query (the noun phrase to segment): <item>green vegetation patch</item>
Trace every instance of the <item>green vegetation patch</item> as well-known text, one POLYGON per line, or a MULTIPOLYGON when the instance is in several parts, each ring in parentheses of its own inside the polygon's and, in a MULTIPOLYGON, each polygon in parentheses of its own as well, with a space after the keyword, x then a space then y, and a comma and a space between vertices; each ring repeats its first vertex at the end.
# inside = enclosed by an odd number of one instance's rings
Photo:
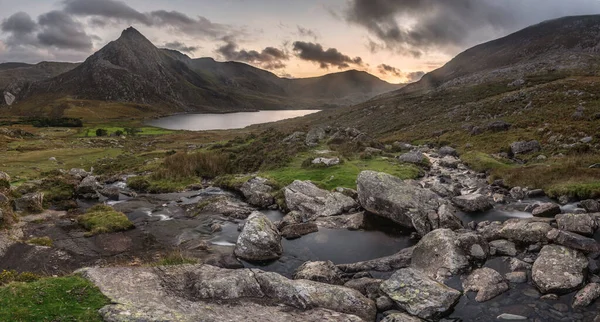
POLYGON ((28 245, 29 244, 40 246, 44 246, 51 247, 53 246, 53 241, 51 238, 47 237, 36 237, 28 240, 27 241, 28 245))
POLYGON ((511 165, 494 158, 489 154, 476 151, 470 151, 461 155, 461 159, 472 169, 478 172, 484 172, 492 170, 505 169, 511 167, 511 165))
POLYGON ((169 254, 168 254, 152 265, 155 266, 171 266, 189 264, 197 264, 198 260, 191 258, 186 257, 180 252, 174 252, 169 254))
POLYGON ((145 126, 139 127, 130 127, 118 126, 107 124, 106 126, 102 125, 98 125, 91 127, 86 128, 80 132, 77 136, 80 137, 95 137, 99 136, 120 135, 132 136, 137 135, 162 135, 174 133, 175 131, 154 127, 145 126))
POLYGON ((87 210, 86 214, 79 217, 79 223, 88 231, 87 235, 91 236, 99 234, 126 230, 134 228, 133 223, 129 220, 125 214, 115 211, 112 207, 105 205, 96 205, 87 210))
POLYGON ((80 277, 62 277, 60 278, 46 278, 28 283, 17 282, 9 284, 0 288, 0 321, 28 322, 47 321, 75 321, 98 322, 103 321, 99 315, 98 310, 111 302, 90 282, 80 277))

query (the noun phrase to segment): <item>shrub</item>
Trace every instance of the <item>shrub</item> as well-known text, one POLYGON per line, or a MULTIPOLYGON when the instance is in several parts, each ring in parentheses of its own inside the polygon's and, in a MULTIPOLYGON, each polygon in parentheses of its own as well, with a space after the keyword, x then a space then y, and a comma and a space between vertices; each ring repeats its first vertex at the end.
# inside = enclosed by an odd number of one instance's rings
POLYGON ((8 284, 14 282, 24 282, 26 283, 35 281, 41 278, 38 275, 28 272, 17 273, 16 271, 12 270, 3 270, 0 274, 0 285, 8 284))
POLYGON ((115 133, 116 136, 121 136, 125 133, 121 130, 117 130, 115 133))
POLYGON ((98 234, 122 231, 134 228, 133 223, 129 220, 125 214, 115 211, 112 207, 105 205, 95 205, 89 209, 85 214, 79 217, 79 223, 88 231, 87 236, 92 236, 98 234))
POLYGON ((190 154, 180 152, 169 156, 164 161, 164 167, 152 175, 152 179, 158 180, 165 179, 182 179, 194 177, 199 177, 214 178, 220 175, 229 173, 229 155, 216 152, 202 152, 190 154))
POLYGON ((108 131, 104 129, 100 128, 96 130, 96 136, 99 137, 106 136, 108 135, 108 131))

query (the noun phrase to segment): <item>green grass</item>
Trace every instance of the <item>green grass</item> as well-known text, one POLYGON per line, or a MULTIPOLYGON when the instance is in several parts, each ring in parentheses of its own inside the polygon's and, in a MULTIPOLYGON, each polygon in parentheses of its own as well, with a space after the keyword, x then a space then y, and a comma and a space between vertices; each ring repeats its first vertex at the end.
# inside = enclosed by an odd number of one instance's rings
POLYGON ((188 258, 183 255, 182 253, 178 252, 174 252, 165 256, 157 262, 152 265, 153 266, 171 266, 189 264, 197 264, 198 260, 192 258, 188 258))
POLYGON ((296 158, 289 166, 261 173, 260 175, 273 180, 282 186, 290 184, 295 180, 309 180, 323 188, 329 190, 339 187, 356 189, 356 180, 360 172, 366 170, 370 170, 387 173, 398 177, 402 179, 415 179, 420 175, 421 171, 419 168, 413 165, 402 164, 392 159, 378 158, 363 160, 349 160, 339 165, 328 167, 312 167, 302 168, 302 162, 307 158, 302 157, 296 158))
POLYGON ((126 230, 134 228, 133 224, 123 213, 115 211, 112 207, 104 205, 97 205, 92 207, 83 215, 79 219, 79 223, 88 231, 87 235, 91 236, 99 234, 126 230))
POLYGON ((63 322, 72 321, 100 322, 102 320, 98 313, 99 309, 111 302, 90 282, 80 277, 62 277, 60 278, 47 278, 29 283, 15 282, 0 288, 0 321, 27 322, 59 321, 63 322))
MULTIPOLYGON (((119 131, 125 132, 123 126, 106 125, 106 126, 101 125, 97 125, 93 127, 87 127, 80 132, 76 137, 96 137, 96 129, 103 129, 107 130, 109 135, 119 131)), ((162 135, 174 133, 175 131, 154 127, 146 126, 141 127, 137 127, 135 128, 141 132, 136 133, 136 135, 162 135)), ((123 135, 128 136, 126 133, 123 135)))
POLYGON ((36 237, 28 240, 27 241, 28 245, 29 244, 40 246, 44 246, 51 247, 53 246, 53 241, 51 238, 47 237, 36 237))
POLYGON ((552 197, 558 197, 562 195, 566 195, 573 198, 577 198, 582 200, 587 199, 596 198, 600 198, 600 182, 597 181, 595 182, 563 183, 550 186, 548 190, 547 189, 547 194, 552 197))
POLYGON ((135 176, 137 177, 132 177, 127 180, 128 186, 135 191, 153 193, 167 193, 183 191, 188 186, 195 183, 199 183, 199 178, 195 177, 180 178, 166 179, 156 179, 151 176, 135 176))
POLYGON ((512 166, 494 158, 489 154, 476 151, 471 151, 461 155, 461 159, 472 169, 478 172, 483 172, 500 169, 506 169, 512 166))

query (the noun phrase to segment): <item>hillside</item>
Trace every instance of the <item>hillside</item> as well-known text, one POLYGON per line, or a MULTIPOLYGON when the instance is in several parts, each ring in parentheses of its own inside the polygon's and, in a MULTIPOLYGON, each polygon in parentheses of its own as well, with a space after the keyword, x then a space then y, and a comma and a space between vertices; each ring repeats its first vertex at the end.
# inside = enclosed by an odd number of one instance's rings
POLYGON ((9 91, 20 86, 24 83, 29 82, 42 81, 59 75, 73 69, 79 65, 76 63, 46 62, 42 62, 34 65, 22 63, 6 63, 0 64, 0 89, 9 91))

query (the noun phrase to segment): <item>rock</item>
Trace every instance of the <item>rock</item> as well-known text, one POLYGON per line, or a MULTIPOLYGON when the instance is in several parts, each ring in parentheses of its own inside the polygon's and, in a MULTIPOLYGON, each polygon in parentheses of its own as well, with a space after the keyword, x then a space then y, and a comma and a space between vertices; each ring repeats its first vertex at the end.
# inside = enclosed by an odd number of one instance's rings
POLYGON ((561 213, 561 209, 559 205, 552 203, 543 203, 532 211, 532 215, 535 217, 553 217, 561 213))
POLYGON ((552 241, 557 244, 589 253, 596 253, 600 252, 600 245, 595 239, 589 238, 570 232, 560 230, 556 229, 552 229, 548 234, 548 239, 552 241))
POLYGON ((23 211, 31 213, 38 213, 44 211, 43 203, 44 197, 44 193, 40 192, 35 192, 37 193, 32 193, 26 194, 19 198, 14 201, 15 205, 15 209, 18 211, 23 211))
POLYGON ((542 249, 532 268, 532 277, 535 284, 543 294, 550 293, 567 293, 580 287, 585 280, 585 274, 588 264, 586 257, 578 251, 563 246, 553 245, 545 245, 542 249))
POLYGON ((504 194, 494 193, 492 197, 492 198, 495 203, 502 204, 506 203, 506 196, 504 194))
POLYGON ((389 219, 403 226, 416 229, 419 234, 423 236, 431 230, 431 225, 429 221, 429 213, 436 213, 441 204, 441 199, 438 195, 431 191, 412 184, 408 181, 404 181, 394 176, 388 174, 371 171, 362 171, 358 177, 357 182, 360 205, 369 212, 389 219))
POLYGON ((393 148, 397 149, 398 150, 411 150, 415 147, 414 146, 408 143, 396 141, 392 144, 393 148))
POLYGON ((534 198, 543 197, 547 194, 541 189, 535 189, 527 191, 527 197, 530 198, 534 198))
POLYGON ((305 142, 307 146, 313 147, 318 145, 321 140, 325 139, 326 135, 326 132, 324 128, 320 127, 313 127, 306 135, 306 137, 305 142))
POLYGON ((539 142, 535 140, 531 140, 533 141, 525 141, 515 142, 511 144, 510 149, 511 147, 511 152, 516 155, 521 154, 526 154, 531 153, 538 152, 541 150, 541 146, 539 142))
POLYGON ((444 156, 439 162, 440 166, 452 169, 457 169, 460 163, 460 161, 458 158, 450 156, 444 156))
POLYGON ((230 197, 224 196, 217 196, 215 197, 211 197, 207 199, 204 199, 196 205, 196 210, 200 213, 218 214, 227 217, 237 219, 245 219, 256 210, 247 204, 236 199, 230 197))
POLYGON ((429 219, 431 226, 433 230, 441 228, 445 228, 453 230, 463 229, 464 227, 462 222, 456 215, 456 209, 450 205, 442 204, 436 213, 429 213, 429 219))
POLYGON ((337 285, 343 285, 344 283, 341 277, 343 272, 338 268, 330 261, 322 261, 318 262, 305 262, 298 268, 294 274, 293 279, 301 279, 310 280, 323 283, 337 285))
POLYGON ((375 301, 377 309, 380 312, 386 311, 391 309, 394 307, 394 303, 389 297, 385 296, 379 296, 375 301))
POLYGON ((504 313, 497 316, 497 320, 506 321, 512 321, 525 320, 529 319, 527 317, 513 314, 504 313))
POLYGON ((412 315, 425 319, 435 319, 443 316, 449 312, 459 300, 461 293, 449 287, 435 281, 429 278, 422 272, 416 269, 410 268, 405 268, 397 271, 387 280, 381 284, 381 290, 395 302, 398 306, 412 315))
POLYGON ((246 182, 241 186, 240 190, 246 199, 246 202, 252 205, 257 207, 266 208, 274 204, 275 202, 273 195, 273 188, 268 184, 268 180, 264 178, 258 177, 254 177, 246 182))
POLYGON ((572 199, 568 196, 566 195, 563 195, 559 196, 558 200, 559 204, 564 205, 568 204, 571 200, 572 199))
POLYGON ((587 235, 593 235, 597 228, 597 224, 595 220, 591 215, 587 214, 562 214, 556 216, 557 225, 559 229, 580 234, 587 235))
POLYGON ((458 152, 453 148, 448 146, 443 146, 445 147, 440 148, 438 152, 439 156, 442 157, 448 156, 457 157, 459 156, 458 152))
POLYGON ((280 257, 283 251, 281 243, 281 237, 273 223, 263 214, 259 212, 254 212, 249 217, 243 229, 238 238, 234 251, 235 255, 242 259, 250 261, 263 261, 276 259, 280 257))
POLYGON ((489 251, 489 247, 486 241, 476 233, 464 231, 457 232, 447 229, 438 229, 424 236, 415 247, 411 262, 411 267, 421 270, 426 273, 429 277, 438 280, 442 280, 451 275, 456 275, 465 271, 470 267, 472 262, 485 260, 489 251))
POLYGON ((340 193, 327 191, 317 187, 309 181, 295 181, 284 189, 284 193, 287 206, 290 210, 300 212, 309 220, 314 220, 320 217, 325 217, 339 215, 353 208, 357 208, 357 203, 351 198, 340 193))
POLYGON ((475 212, 480 212, 488 210, 493 208, 493 204, 491 200, 486 196, 479 194, 471 194, 469 195, 464 195, 452 198, 452 202, 459 208, 464 211, 472 213, 475 212))
POLYGON ((292 211, 285 215, 282 220, 277 223, 277 228, 280 230, 289 225, 297 224, 301 223, 305 221, 304 215, 296 211, 292 211))
POLYGON ((596 213, 600 212, 600 202, 597 201, 592 199, 587 199, 589 200, 584 200, 580 202, 581 207, 582 207, 588 212, 592 213, 596 213))
POLYGON ((334 158, 330 158, 318 157, 320 158, 316 158, 310 162, 314 165, 322 165, 320 164, 327 166, 327 167, 336 165, 340 164, 340 159, 336 157, 334 158))
POLYGON ((526 271, 531 269, 532 265, 526 262, 516 258, 511 258, 509 261, 509 267, 512 272, 519 271, 526 271))
POLYGON ((400 162, 407 163, 415 164, 419 165, 424 164, 426 158, 424 154, 418 151, 414 152, 411 152, 405 153, 397 157, 397 158, 400 162))
POLYGON ((348 188, 338 187, 335 190, 336 192, 341 193, 356 200, 358 199, 358 193, 356 190, 348 188))
POLYGON ((495 121, 487 125, 487 130, 493 132, 500 132, 507 131, 511 128, 512 124, 502 121, 495 121))
POLYGON ((318 218, 315 223, 319 227, 331 229, 338 229, 359 230, 364 228, 364 224, 365 218, 364 212, 352 214, 318 218))
POLYGON ((589 143, 593 141, 593 137, 588 136, 583 138, 579 141, 584 144, 589 143))
POLYGON ((381 295, 380 286, 384 280, 364 277, 362 278, 352 279, 345 283, 344 286, 356 290, 365 296, 369 298, 376 298, 381 295))
POLYGON ((5 188, 10 188, 11 177, 6 172, 0 171, 0 189, 5 188))
POLYGON ((284 227, 281 231, 281 236, 287 239, 295 239, 300 237, 311 233, 318 232, 318 227, 316 223, 312 222, 308 222, 304 223, 301 223, 288 225, 284 227))
POLYGON ((77 168, 73 168, 69 171, 69 175, 70 175, 80 180, 92 174, 88 172, 83 169, 77 168))
POLYGON ((517 254, 516 246, 513 242, 506 240, 494 240, 489 243, 490 248, 490 252, 492 255, 509 256, 516 256, 517 254))
POLYGON ((555 294, 546 294, 548 295, 541 296, 540 299, 545 300, 551 301, 555 301, 559 300, 559 296, 555 294))
POLYGON ((527 273, 525 272, 520 271, 516 272, 512 272, 505 274, 505 278, 511 283, 518 284, 526 283, 527 281, 527 273))
POLYGON ((544 243, 548 241, 547 234, 552 228, 547 222, 537 221, 530 219, 514 219, 510 219, 499 225, 491 225, 478 230, 487 240, 506 239, 519 244, 527 244, 544 243))
POLYGON ((116 187, 112 186, 114 187, 106 187, 99 191, 100 194, 104 196, 110 200, 118 201, 120 196, 120 189, 116 187))
POLYGON ((463 282, 463 288, 465 292, 472 291, 477 292, 475 300, 478 302, 485 302, 505 292, 509 289, 509 285, 500 273, 490 268, 485 267, 473 271, 463 282))
POLYGON ((312 322, 323 321, 374 321, 376 311, 374 302, 364 297, 357 291, 343 287, 302 280, 293 281, 274 273, 266 273, 256 269, 227 270, 206 265, 179 265, 164 267, 128 267, 94 268, 80 270, 79 274, 92 281, 110 300, 110 304, 101 309, 100 313, 105 321, 178 321, 182 322, 205 321, 234 321, 267 322, 290 321, 295 322, 308 321, 312 322))
POLYGON ((99 199, 98 191, 102 189, 102 185, 98 182, 95 176, 88 175, 80 182, 76 189, 76 193, 80 198, 87 199, 99 199))
POLYGON ((378 155, 382 155, 383 154, 383 150, 375 148, 370 147, 366 147, 363 152, 364 155, 370 157, 378 155))
POLYGON ((510 190, 510 194, 513 199, 518 200, 522 200, 525 198, 526 194, 524 190, 520 187, 514 187, 510 190))
POLYGON ((381 320, 381 322, 423 322, 423 320, 405 313, 393 313, 386 316, 386 317, 381 320))
POLYGON ((283 139, 284 144, 285 143, 295 143, 303 141, 305 137, 306 133, 302 132, 295 132, 283 139))
POLYGON ((588 306, 600 296, 600 284, 596 283, 590 283, 578 292, 576 294, 573 301, 573 308, 582 308, 588 306))
POLYGON ((412 256, 414 251, 414 246, 409 248, 406 248, 393 255, 381 258, 349 264, 340 264, 336 266, 344 272, 347 273, 354 273, 368 271, 388 272, 402 268, 408 267, 410 265, 412 256))
POLYGON ((8 203, 9 201, 9 199, 5 194, 1 193, 0 194, 0 204, 4 203, 8 203))
POLYGON ((16 98, 17 97, 13 94, 7 91, 5 91, 4 94, 4 100, 8 106, 10 106, 15 102, 16 98))

